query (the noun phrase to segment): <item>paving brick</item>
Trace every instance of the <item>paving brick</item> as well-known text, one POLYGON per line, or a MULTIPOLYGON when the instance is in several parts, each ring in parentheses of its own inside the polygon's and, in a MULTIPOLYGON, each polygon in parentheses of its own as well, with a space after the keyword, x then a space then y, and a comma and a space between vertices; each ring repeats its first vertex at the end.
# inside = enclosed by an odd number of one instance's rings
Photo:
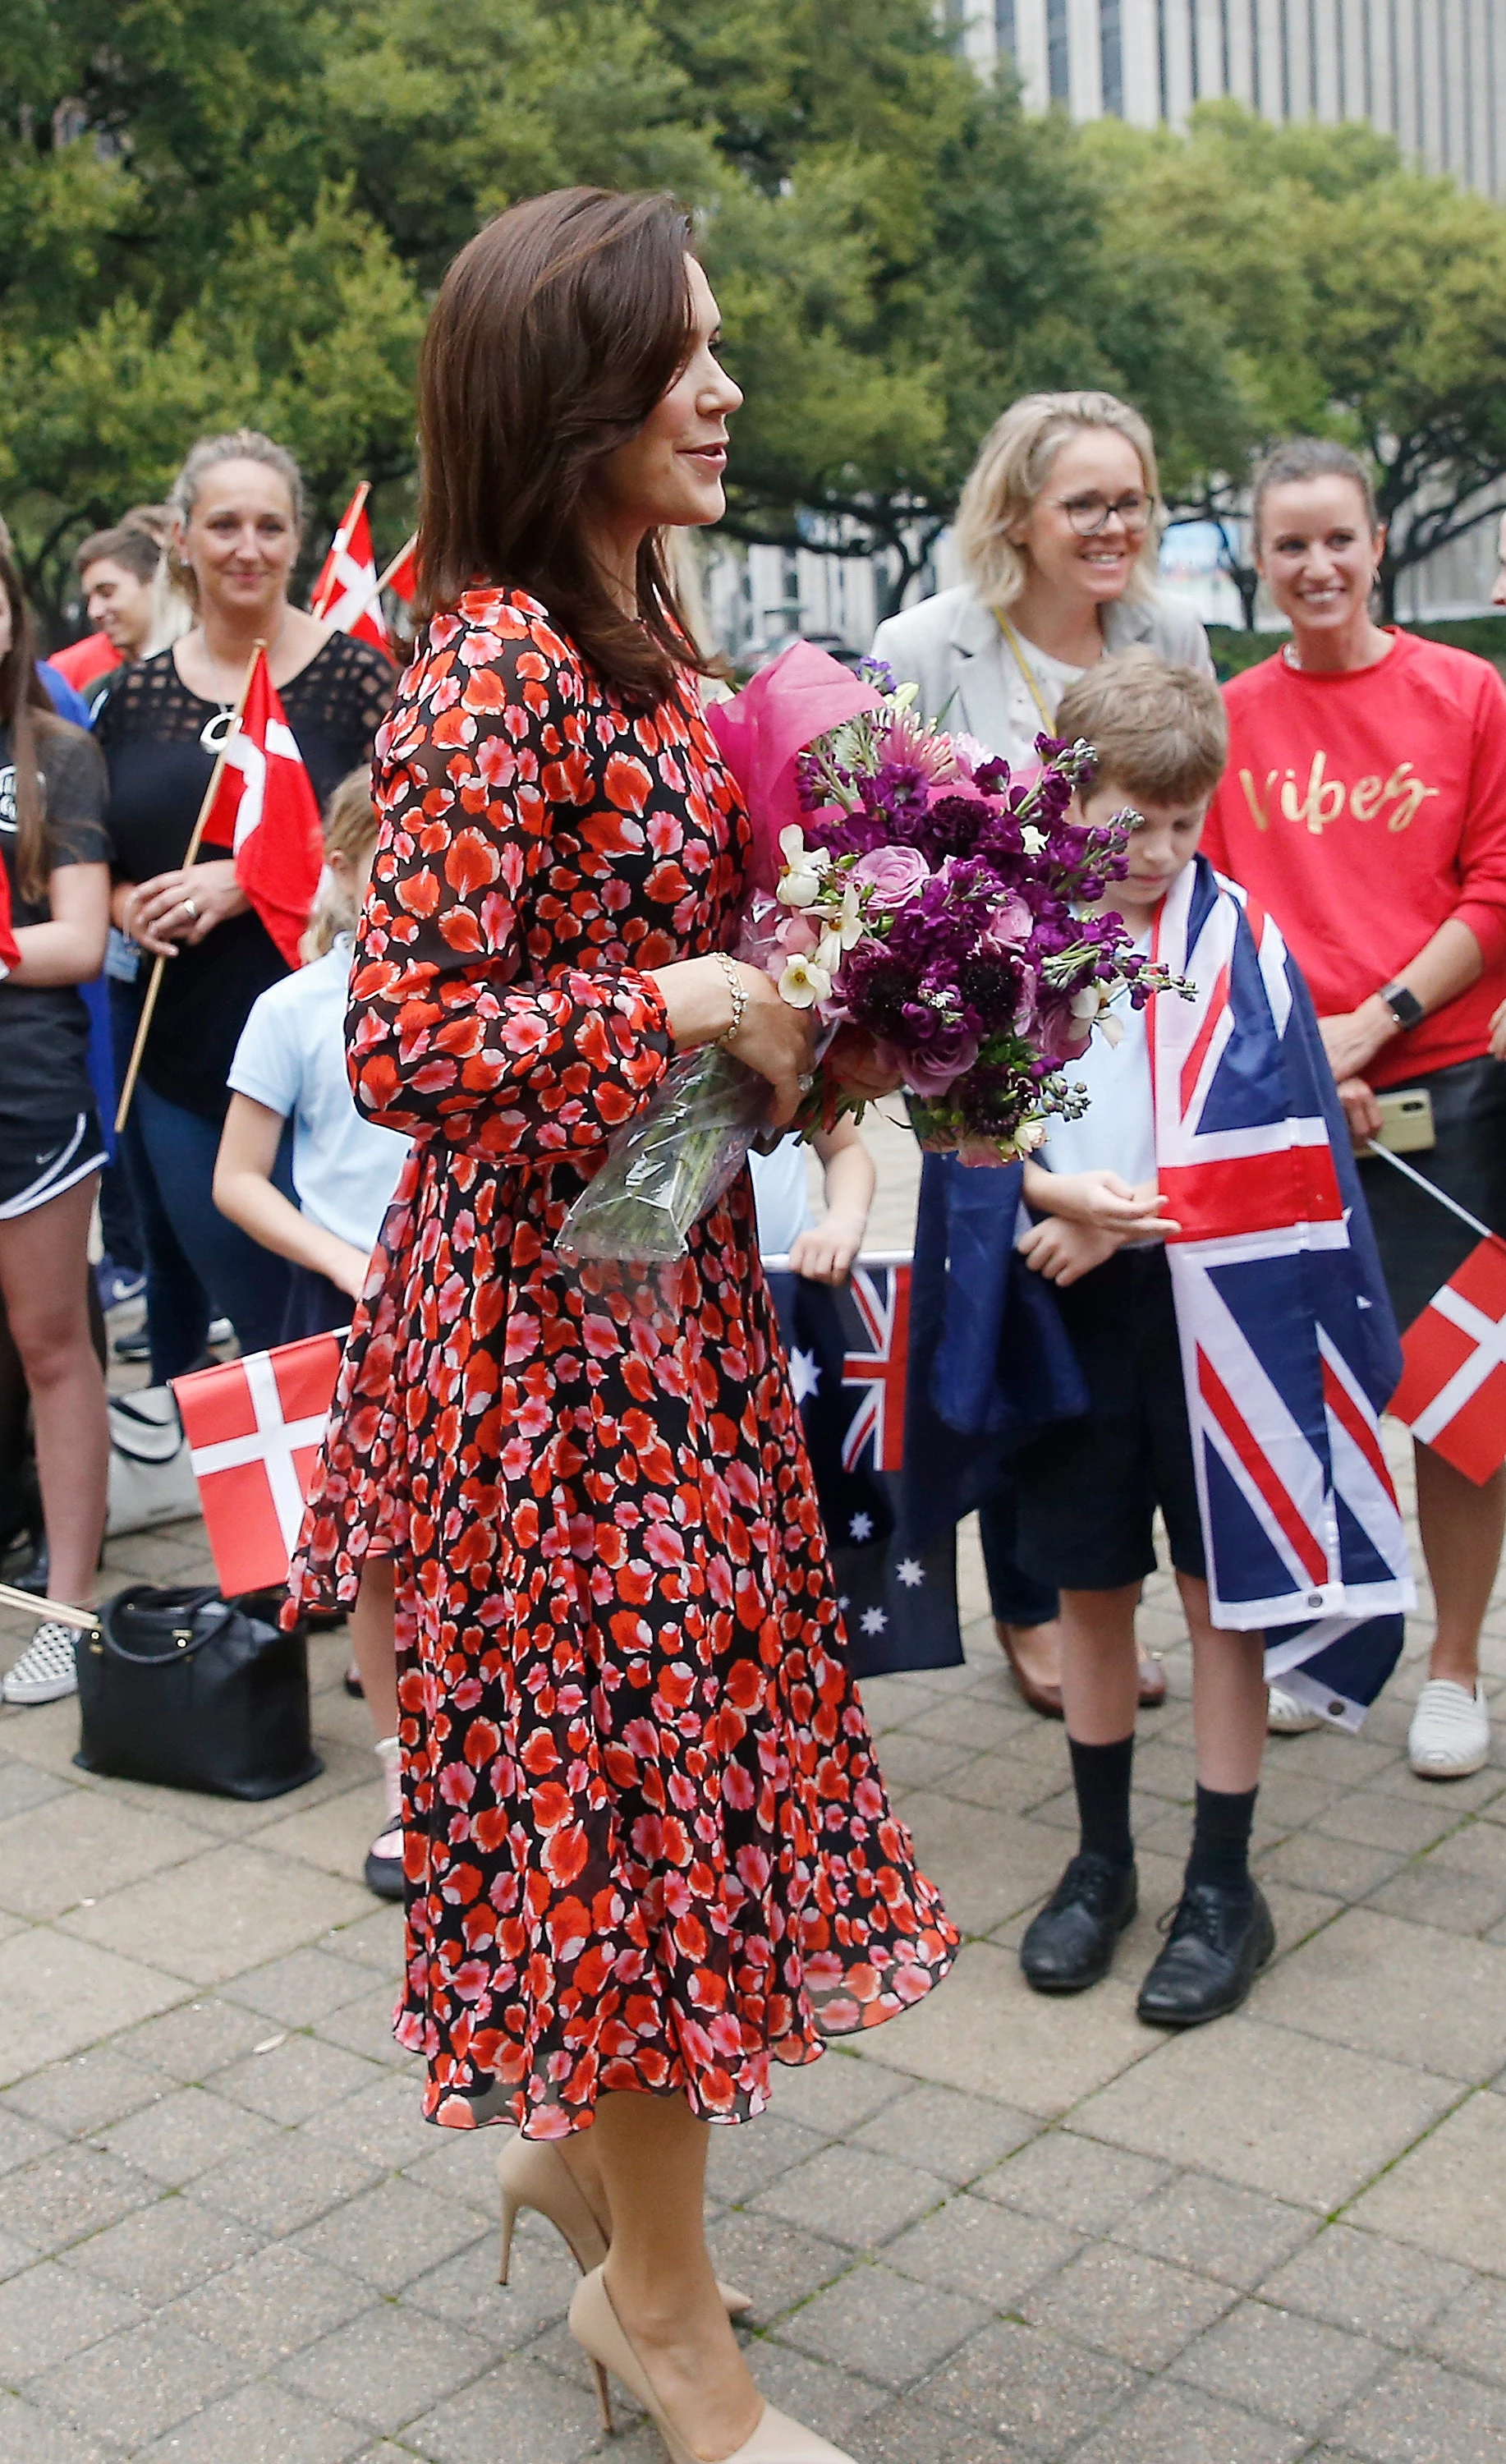
POLYGON ((1115 2239, 1243 2289, 1250 2289, 1315 2233, 1317 2223, 1309 2212, 1203 2174, 1179 2174, 1108 2228, 1115 2239))
POLYGON ((58 2413, 108 2440, 138 2449, 225 2392, 243 2376, 240 2366, 207 2343, 158 2319, 121 2331, 29 2382, 25 2390, 39 2406, 58 2413))
MULTIPOLYGON (((469 2175, 469 2197, 493 2207, 497 2193, 492 2157, 504 2134, 445 2129, 426 2120, 417 2084, 404 2075, 366 2063, 362 2067, 364 2083, 312 2110, 305 2126, 308 2136, 342 2148, 376 2167, 404 2168, 429 2159, 453 2155, 469 2175)), ((326 2045, 319 2050, 328 2056, 337 2050, 326 2045)))
POLYGON ((969 2420, 1009 2448, 1013 2442, 1030 2455, 1056 2460, 1136 2389, 1137 2377, 1122 2364, 1101 2354, 1084 2351, 1060 2338, 1017 2321, 1003 2321, 984 2329, 939 2369, 927 2388, 928 2401, 941 2410, 969 2420))
POLYGON ((141 2464, 341 2464, 366 2443, 368 2431, 361 2426, 337 2416, 274 2384, 261 2380, 210 2406, 168 2432, 141 2454, 141 2464))
MULTIPOLYGON (((403 2178, 387 2178, 338 2206, 298 2234, 296 2246, 310 2255, 343 2269, 382 2293, 393 2295, 421 2275, 482 2237, 480 2221, 475 2212, 403 2178)), ((494 2252, 495 2236, 488 2236, 494 2252)))
POLYGON ((1506 2097, 1476 2094, 1448 2115, 1437 2130, 1410 2149, 1350 2211, 1353 2222, 1413 2243, 1439 2255, 1506 2275, 1506 2097))
MULTIPOLYGON (((410 2118, 398 2139, 395 2155, 404 2178, 467 2206, 494 2227, 498 2220, 499 2201, 494 2154, 507 2134, 490 2128, 480 2132, 437 2125, 419 2120, 421 2152, 413 2156, 404 2152, 411 2143, 414 2116, 421 2116, 420 2092, 414 2080, 403 2075, 389 2074, 400 2108, 410 2118)), ((328 2136, 360 2153, 363 2142, 369 2159, 373 2161, 363 2115, 376 2101, 364 2092, 330 2117, 327 2132, 321 2119, 306 2126, 316 2135, 328 2136), (336 2130, 337 2119, 349 2113, 350 2123, 336 2130)))
POLYGON ((253 2046, 274 2033, 261 2015, 213 1995, 180 2002, 177 2008, 132 2031, 122 2041, 121 2051, 185 2082, 202 2081, 251 2051, 253 2046))
POLYGON ((1020 2302, 1021 2315, 1035 2324, 1055 2329, 1146 2369, 1161 2369, 1194 2337, 1229 2307, 1233 2298, 1229 2289, 1143 2254, 1109 2244, 1086 2250, 1058 2275, 1039 2283, 1020 2302))
POLYGON ((853 2253, 826 2236, 812 2233, 771 2216, 746 2211, 727 2215, 710 2228, 708 2238, 718 2276, 752 2295, 753 2306, 748 2317, 751 2325, 762 2326, 845 2272, 853 2265, 853 2253))
POLYGON ((883 2105, 863 2126, 845 2133, 852 2145, 915 2164, 955 2185, 970 2183, 1037 2133, 1039 2122, 1004 2104, 935 2085, 925 2085, 904 2092, 883 2105))
POLYGON ((0 2390, 0 2453, 9 2464, 103 2464, 105 2451, 92 2438, 36 2409, 10 2392, 0 2390))
POLYGON ((1080 2105, 1072 2118, 1080 2131, 1329 2212, 1413 2142, 1458 2094, 1454 2083, 1273 2026, 1248 2013, 1163 2043, 1150 2057, 1080 2105))
POLYGON ((272 2124, 223 2097, 193 2084, 160 2095, 101 2135, 98 2145, 157 2183, 179 2189, 230 2155, 250 2150, 276 2136, 272 2124))
POLYGON ((1470 2080, 1484 2080, 1506 2063, 1506 1949, 1428 1929, 1364 1909, 1350 1909, 1286 1962, 1262 1990, 1261 2014, 1351 2048, 1470 2080))
POLYGON ((1245 2300, 1183 2352, 1175 2365, 1173 2375, 1234 2405, 1309 2432, 1316 2431, 1331 2415, 1391 2366, 1394 2356, 1383 2344, 1259 2301, 1245 2300))
POLYGON ((239 1842, 208 1850, 189 1862, 111 1893, 107 1903, 75 1911, 59 1921, 62 1929, 83 1941, 104 1943, 142 1959, 155 1955, 162 1966, 198 1985, 215 1984, 311 1941, 329 1925, 370 1905, 360 1884, 300 1867, 296 1891, 287 1888, 288 1866, 251 1844, 239 1842))
POLYGON ((184 1989, 180 1980, 141 1960, 122 1956, 101 1945, 77 1942, 46 1925, 31 1926, 0 1943, 0 2005, 7 2018, 0 2043, 0 2086, 21 2079, 49 2063, 65 2058, 178 2000, 184 1989))
POLYGON ((1016 2309, 1028 2289, 1075 2256, 1081 2246, 1080 2237, 1047 2221, 1005 2210, 968 2194, 952 2198, 888 2246, 886 2263, 921 2280, 938 2283, 980 2300, 996 2312, 1016 2309))
POLYGON ((35 2264, 0 2286, 0 2380, 13 2386, 123 2327, 139 2322, 142 2314, 137 2302, 62 2263, 48 2260, 35 2264))
POLYGON ((228 1997, 289 2026, 305 2027, 366 1994, 371 1990, 368 1969, 319 1945, 303 1947, 237 1976, 228 1988, 228 1997))
POLYGON ((402 1909, 394 1903, 374 1907, 368 1903, 365 1912, 352 1921, 339 1925, 324 1937, 320 1946, 339 1958, 380 1970, 383 1977, 397 1978, 402 1972, 404 1924, 402 1909))
POLYGON ((1073 2454, 1077 2464, 1290 2464, 1306 2447, 1304 2435, 1237 2410, 1195 2389, 1162 2380, 1137 2396, 1073 2454))
POLYGON ((342 2099, 378 2079, 382 2074, 359 2057, 304 2033, 288 2033, 264 2055, 255 2053, 217 2074, 215 2089, 280 2124, 294 2125, 316 2114, 325 2114, 342 2099))
POLYGON ((194 2187, 196 2198, 238 2215, 270 2235, 291 2233, 372 2186, 374 2169, 347 2154, 290 2130, 260 2147, 231 2159, 204 2175, 194 2187))
POLYGON ((0 1823, 0 1906, 33 1922, 48 1920, 82 1903, 98 1904, 103 1894, 203 1852, 204 1837, 159 1804, 147 1813, 100 1789, 70 1791, 0 1823))
POLYGON ((1395 1873, 1404 1861, 1403 1850, 1352 1842, 1313 1830, 1296 1832, 1263 1855, 1257 1853, 1254 1862, 1258 1876, 1352 1903, 1367 1895, 1395 1873))
POLYGON ((507 2464, 571 2464, 598 2451, 600 2430, 595 2401, 532 2359, 507 2361, 448 2400, 439 2403, 404 2429, 403 2446, 436 2464, 496 2464, 505 2453, 507 2464))
POLYGON ((280 2381, 338 2413, 361 2421, 385 2433, 393 2433, 486 2370, 493 2359, 485 2343, 434 2318, 391 2302, 382 2302, 281 2365, 280 2381))
POLYGON ((123 2056, 119 2038, 38 2071, 5 2090, 2 2109, 31 2117, 55 2136, 70 2138, 91 2136, 161 2095, 173 2081, 169 2074, 123 2056))
POLYGON ((207 2279, 172 2306, 170 2320, 255 2369, 266 2369, 351 2321, 371 2305, 371 2290, 348 2276, 285 2244, 273 2244, 207 2279))
POLYGON ((714 2131, 709 2151, 708 2181, 711 2194, 729 2205, 743 2205, 821 2148, 824 2137, 771 2111, 738 2128, 714 2131))
POLYGON ((1046 2117, 1057 2116, 1157 2048, 1161 2041, 1134 2019, 1132 1988, 1117 1977, 1085 1995, 1067 2001, 1035 1994, 1024 1982, 1015 1953, 989 1942, 965 1943, 944 1988, 864 2039, 864 2059, 981 2096, 1002 2095, 1015 2107, 1046 2117))
POLYGON ((382 1984, 355 2000, 340 2007, 316 2023, 314 2033, 321 2039, 395 2069, 412 2070, 412 2057, 396 2042, 392 2031, 397 1990, 395 1984, 382 1984))
POLYGON ((529 2343, 543 2329, 563 2319, 579 2275, 560 2236, 541 2218, 521 2219, 513 2237, 508 2284, 503 2288, 497 2280, 498 2243, 494 2233, 485 2234, 442 2262, 414 2277, 402 2293, 404 2303, 482 2337, 493 2352, 514 2351, 529 2343))
POLYGON ((151 2307, 175 2299, 191 2286, 249 2256, 262 2238, 237 2216, 218 2215, 192 2197, 167 2197, 78 2244, 69 2254, 69 2262, 151 2307))
POLYGON ((780 2338, 819 2361, 861 2373, 885 2387, 900 2390, 913 2384, 987 2321, 989 2314, 981 2303, 933 2284, 918 2284, 879 2266, 862 2266, 797 2310, 780 2327, 780 2338))
POLYGON ((1424 1925, 1435 1925, 1447 1932, 1475 1934, 1486 1932, 1506 1914, 1506 1884, 1489 1881, 1428 1857, 1409 1862, 1370 1897, 1369 1905, 1380 1912, 1424 1925))
POLYGON ((1336 2222, 1266 2280, 1259 2289, 1267 2300, 1396 2345, 1408 2345, 1471 2281, 1465 2269, 1368 2232, 1336 2222))
POLYGON ((904 2091, 904 2082, 839 2048, 831 2048, 818 2061, 775 2071, 774 2105, 778 2119, 797 2123, 823 2137, 850 2134, 897 2099, 904 2091))
POLYGON ((1452 2373, 1429 2360, 1401 2361, 1378 2386, 1341 2414, 1331 2432, 1342 2450, 1379 2464, 1497 2464, 1506 2447, 1506 2391, 1452 2373))
POLYGON ((9 1754, 0 1754, 0 1818, 7 1819, 41 1805, 51 1798, 66 1795, 72 1798, 76 1793, 64 1779, 45 1770, 37 1768, 9 1754))
POLYGON ((35 2248, 0 2227, 0 2281, 4 2281, 37 2263, 39 2255, 35 2248))
POLYGON ((1506 2387, 1506 2283, 1482 2277, 1470 2286, 1430 2327, 1420 2341, 1434 2358, 1506 2387))
POLYGON ((1409 1855, 1420 1853, 1459 1826, 1463 1812, 1451 1803, 1451 1791, 1433 1791, 1429 1799, 1413 1803, 1399 1801, 1394 1794, 1362 1789, 1340 1797, 1316 1821, 1314 1829, 1332 1837, 1392 1850, 1403 1849, 1409 1855))
POLYGON ((17 2169, 6 2179, 5 2212, 8 2227, 40 2251, 57 2251, 99 2231, 160 2195, 154 2183, 112 2155, 94 2147, 55 2144, 47 2154, 17 2169))
POLYGON ((1015 2464, 1020 2453, 1017 2447, 1008 2450, 982 2429, 948 2419, 922 2396, 884 2407, 862 2429, 862 2464, 1015 2464))
POLYGON ((1043 2133, 975 2185, 979 2195, 1041 2215, 1085 2233, 1102 2233, 1168 2178, 1166 2166, 1064 2130, 1043 2133))
POLYGON ((878 2247, 944 2199, 948 2187, 935 2176, 887 2158, 832 2145, 782 2175, 752 2203, 760 2213, 777 2216, 807 2231, 861 2248, 878 2247))
POLYGON ((879 2386, 852 2372, 817 2360, 772 2336, 755 2345, 752 2357, 758 2387, 766 2402, 837 2445, 844 2453, 862 2439, 862 2429, 875 2411, 893 2400, 879 2386))

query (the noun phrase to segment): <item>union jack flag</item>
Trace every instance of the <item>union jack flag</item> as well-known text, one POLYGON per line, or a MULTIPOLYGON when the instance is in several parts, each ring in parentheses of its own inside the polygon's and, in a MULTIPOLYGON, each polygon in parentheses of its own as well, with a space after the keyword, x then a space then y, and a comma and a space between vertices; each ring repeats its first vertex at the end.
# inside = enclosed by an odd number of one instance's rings
POLYGON ((1153 1001, 1147 1014, 1158 1180, 1179 1230, 1168 1240, 1214 1622, 1230 1629, 1266 1631, 1266 1674, 1340 1724, 1357 1727, 1400 1654, 1402 1613, 1415 1604, 1402 1518, 1380 1440, 1379 1418, 1401 1374, 1395 1330, 1310 1000, 1273 920, 1200 856, 1168 891, 1153 930, 1152 954, 1194 985, 1195 999, 1153 1001))
POLYGON ((864 1448, 871 1444, 873 1467, 882 1472, 898 1472, 904 1465, 905 1412, 908 1345, 910 1265, 895 1265, 881 1281, 858 1263, 851 1272, 850 1292, 872 1349, 843 1353, 842 1384, 865 1390, 841 1444, 842 1468, 853 1471, 864 1448))

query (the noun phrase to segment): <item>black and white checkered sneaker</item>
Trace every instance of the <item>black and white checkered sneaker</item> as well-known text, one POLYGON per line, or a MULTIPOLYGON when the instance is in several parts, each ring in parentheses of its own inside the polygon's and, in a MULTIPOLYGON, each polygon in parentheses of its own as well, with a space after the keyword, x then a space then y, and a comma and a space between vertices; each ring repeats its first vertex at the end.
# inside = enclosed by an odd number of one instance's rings
POLYGON ((35 1705, 58 1700, 77 1691, 75 1628, 58 1620, 48 1620, 37 1627, 31 1643, 7 1674, 0 1688, 5 1704, 16 1705, 35 1705))

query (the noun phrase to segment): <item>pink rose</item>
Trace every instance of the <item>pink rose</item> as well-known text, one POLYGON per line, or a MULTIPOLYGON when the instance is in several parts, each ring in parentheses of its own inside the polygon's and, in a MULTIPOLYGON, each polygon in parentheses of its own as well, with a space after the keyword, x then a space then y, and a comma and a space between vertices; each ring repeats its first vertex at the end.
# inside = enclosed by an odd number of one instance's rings
POLYGON ((918 896, 930 875, 924 858, 916 848, 891 845, 878 847, 861 857, 853 868, 853 878, 870 884, 878 905, 894 908, 918 896))
POLYGON ((1016 896, 1012 896, 992 913, 980 939, 982 948, 991 952, 1000 952, 1017 947, 1029 939, 1034 927, 1034 916, 1025 902, 1016 896))

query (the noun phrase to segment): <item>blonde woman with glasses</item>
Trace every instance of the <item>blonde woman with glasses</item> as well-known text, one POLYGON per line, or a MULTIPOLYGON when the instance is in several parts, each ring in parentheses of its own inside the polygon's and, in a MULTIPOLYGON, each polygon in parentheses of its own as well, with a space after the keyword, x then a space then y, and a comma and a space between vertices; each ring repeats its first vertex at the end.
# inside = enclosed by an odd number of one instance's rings
MULTIPOLYGON (((1037 735, 1053 732, 1057 706, 1069 686, 1104 656, 1142 644, 1172 665, 1212 671, 1206 635, 1196 615, 1157 598, 1158 547, 1165 517, 1152 434, 1139 412, 1104 391, 1029 394, 1011 406, 987 435, 963 492, 954 535, 965 582, 883 623, 873 646, 900 680, 916 680, 924 714, 971 735, 1015 767, 1035 763, 1037 735)), ((1062 1716, 1057 1598, 1015 1564, 1014 1482, 1003 1470, 978 1511, 996 1630, 1022 1699, 1045 1717, 1062 1716)), ((1141 1703, 1150 1707, 1165 1698, 1165 1678, 1157 1661, 1141 1661, 1141 1703)))

